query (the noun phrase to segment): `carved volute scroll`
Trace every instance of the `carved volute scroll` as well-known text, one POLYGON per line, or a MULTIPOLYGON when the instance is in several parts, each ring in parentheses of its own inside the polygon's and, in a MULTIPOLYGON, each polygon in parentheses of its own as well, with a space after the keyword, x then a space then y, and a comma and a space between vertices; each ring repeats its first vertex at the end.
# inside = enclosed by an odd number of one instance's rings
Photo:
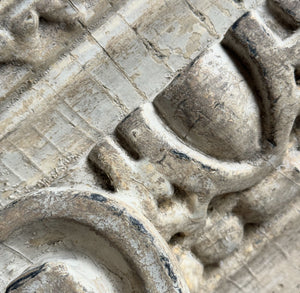
POLYGON ((299 237, 300 153, 300 0, 273 0, 239 3, 230 0, 216 1, 215 6, 192 0, 156 1, 139 0, 117 1, 41 0, 11 1, 0 5, 0 66, 26 74, 0 96, 0 128, 4 130, 0 135, 0 174, 0 219, 0 290, 7 293, 22 292, 127 292, 138 293, 263 292, 269 288, 258 271, 273 264, 267 255, 292 263, 299 237), (218 14, 217 10, 225 13, 222 21, 212 21, 218 14), (24 92, 16 90, 25 81, 24 92), (16 102, 10 95, 17 92, 16 102))

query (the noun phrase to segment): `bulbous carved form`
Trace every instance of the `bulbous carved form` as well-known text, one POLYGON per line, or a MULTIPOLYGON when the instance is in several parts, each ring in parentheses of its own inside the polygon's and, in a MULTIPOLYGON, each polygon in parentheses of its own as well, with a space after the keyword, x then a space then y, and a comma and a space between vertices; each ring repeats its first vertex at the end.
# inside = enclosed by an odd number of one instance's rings
POLYGON ((224 258, 237 249, 240 245, 242 241, 243 237, 243 224, 241 220, 236 216, 230 214, 218 214, 212 218, 208 218, 204 233, 198 237, 192 249, 196 256, 199 257, 204 264, 213 264, 217 263, 224 258))
POLYGON ((201 57, 188 69, 186 73, 181 74, 169 87, 154 100, 154 104, 159 114, 171 129, 182 139, 204 153, 216 158, 224 160, 240 160, 251 159, 260 151, 261 131, 261 124, 260 120, 259 109, 254 96, 247 82, 224 50, 219 47, 214 47, 208 53, 201 57))

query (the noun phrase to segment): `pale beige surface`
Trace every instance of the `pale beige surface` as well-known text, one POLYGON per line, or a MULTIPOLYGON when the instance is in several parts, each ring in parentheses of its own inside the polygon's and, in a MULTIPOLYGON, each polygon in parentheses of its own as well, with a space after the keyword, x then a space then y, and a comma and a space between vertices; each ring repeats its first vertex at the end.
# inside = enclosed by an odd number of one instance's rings
MULTIPOLYGON (((127 206, 152 223, 150 229, 171 258, 178 258, 171 262, 182 285, 183 292, 187 292, 185 281, 192 292, 299 292, 299 192, 300 180, 299 123, 292 124, 299 113, 299 88, 294 81, 299 79, 299 55, 299 29, 297 0, 244 1, 146 0, 111 1, 68 1, 66 7, 58 0, 31 0, 19 2, 9 0, 0 3, 0 161, 0 209, 32 192, 51 187, 64 197, 70 190, 91 190, 114 199, 121 206, 127 206), (251 9, 252 13, 230 28, 238 18, 251 9), (286 16, 291 5, 297 13, 286 16), (244 73, 240 60, 248 64, 244 73), (268 104, 271 99, 277 102, 272 107, 268 104), (287 27, 285 18, 292 27, 287 27)), ((12 274, 6 269, 8 263, 12 272, 19 266, 10 259, 7 246, 0 254, 1 274, 7 274, 0 282, 1 290, 23 273, 29 264, 25 263, 12 274)), ((45 279, 55 278, 58 269, 63 274, 70 269, 69 261, 58 265, 50 263, 45 279)), ((113 293, 119 281, 106 281, 104 273, 103 282, 113 293)), ((158 278, 154 273, 143 277, 150 282, 158 278)), ((175 284, 163 292, 179 292, 175 284)), ((85 267, 97 272, 94 266, 83 262, 85 267)), ((138 261, 134 266, 140 270, 144 265, 138 261)), ((84 289, 79 284, 76 293, 84 289)), ((78 208, 78 215, 86 213, 78 208)), ((15 219, 12 211, 8 219, 15 219)), ((73 280, 74 275, 61 288, 73 280)), ((33 280, 33 286, 41 282, 33 280)))

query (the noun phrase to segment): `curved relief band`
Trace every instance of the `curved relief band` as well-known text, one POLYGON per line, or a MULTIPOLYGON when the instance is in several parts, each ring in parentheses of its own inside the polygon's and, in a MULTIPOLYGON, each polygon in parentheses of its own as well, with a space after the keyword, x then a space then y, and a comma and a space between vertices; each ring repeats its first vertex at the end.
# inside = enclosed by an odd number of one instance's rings
POLYGON ((268 3, 271 8, 275 14, 276 15, 285 23, 286 23, 292 27, 293 29, 297 29, 300 25, 300 5, 299 1, 295 0, 269 0, 268 3))
POLYGON ((149 159, 161 173, 165 174, 172 183, 182 186, 186 190, 192 192, 198 192, 213 196, 217 194, 232 192, 248 188, 259 182, 262 177, 272 170, 273 166, 279 164, 281 159, 274 157, 270 159, 270 163, 264 159, 260 159, 252 163, 238 163, 222 162, 198 152, 188 147, 166 130, 161 121, 156 115, 152 105, 148 104, 131 114, 127 119, 118 126, 118 133, 125 137, 130 145, 143 157, 149 158, 149 159))
POLYGON ((87 288, 91 286, 98 291, 101 287, 105 292, 152 292, 188 292, 185 284, 179 273, 174 259, 156 231, 148 221, 131 210, 100 194, 78 191, 39 191, 25 199, 11 204, 0 213, 1 282, 0 287, 2 291, 11 280, 5 292, 23 292, 22 287, 26 291, 42 282, 41 286, 47 286, 48 290, 53 290, 57 287, 64 292, 81 292, 79 288, 87 288), (20 264, 11 271, 7 270, 11 262, 20 264), (48 279, 47 285, 42 283, 43 278, 48 279), (57 286, 59 279, 67 275, 57 286), (19 276, 26 268, 28 271, 19 276))
POLYGON ((247 13, 236 22, 227 33, 223 41, 223 43, 231 48, 244 61, 245 61, 252 72, 252 76, 254 80, 263 104, 263 112, 266 116, 264 121, 265 125, 265 138, 272 144, 272 149, 271 153, 275 153, 279 154, 285 151, 288 142, 289 136, 296 118, 300 111, 298 89, 294 80, 294 71, 296 66, 299 61, 300 47, 300 41, 291 37, 282 42, 277 41, 272 33, 259 19, 254 13, 247 13))

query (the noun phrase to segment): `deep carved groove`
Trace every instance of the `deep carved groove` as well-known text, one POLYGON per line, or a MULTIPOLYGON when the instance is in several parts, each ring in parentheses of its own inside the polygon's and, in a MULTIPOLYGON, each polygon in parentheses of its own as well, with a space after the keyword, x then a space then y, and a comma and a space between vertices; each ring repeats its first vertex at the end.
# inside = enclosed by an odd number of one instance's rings
POLYGON ((179 233, 174 234, 169 241, 170 246, 171 245, 182 244, 184 240, 185 236, 185 233, 181 232, 177 232, 179 233))
POLYGON ((130 145, 124 138, 121 134, 120 132, 116 131, 115 133, 116 139, 118 143, 123 149, 129 157, 136 161, 140 160, 140 156, 138 152, 133 149, 130 145))
POLYGON ((297 66, 294 71, 294 75, 295 81, 298 86, 300 86, 300 66, 297 66))
POLYGON ((104 189, 111 192, 115 192, 116 190, 111 180, 108 175, 95 164, 92 160, 88 159, 87 161, 88 165, 92 171, 94 175, 94 177, 98 184, 104 189))

